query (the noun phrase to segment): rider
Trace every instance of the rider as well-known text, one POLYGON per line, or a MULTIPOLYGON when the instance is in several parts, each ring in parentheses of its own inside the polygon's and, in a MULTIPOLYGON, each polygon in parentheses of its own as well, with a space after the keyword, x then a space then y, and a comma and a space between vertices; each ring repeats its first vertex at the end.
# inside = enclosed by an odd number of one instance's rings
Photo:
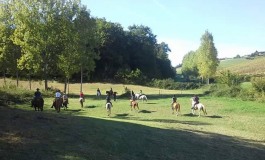
POLYGON ((140 90, 140 95, 139 96, 143 95, 142 94, 142 90, 140 90))
POLYGON ((84 103, 85 100, 83 92, 81 90, 80 95, 80 101, 82 99, 84 103))
POLYGON ((132 106, 132 102, 136 100, 135 94, 134 93, 132 89, 131 94, 130 106, 132 106))
POLYGON ((62 98, 63 98, 63 102, 65 102, 66 100, 67 104, 69 104, 68 99, 68 97, 66 93, 64 91, 62 98))
POLYGON ((34 94, 35 98, 41 98, 42 96, 40 90, 39 92, 39 88, 37 88, 35 93, 34 94))
POLYGON ((113 106, 111 101, 110 94, 111 93, 107 93, 106 101, 106 105, 108 103, 112 104, 110 105, 113 106))
MULTIPOLYGON (((57 99, 61 98, 61 93, 59 89, 57 90, 56 90, 54 102, 56 102, 57 99)), ((54 105, 52 105, 51 107, 52 109, 54 105)), ((53 104, 54 104, 54 103, 53 102, 53 104)))
POLYGON ((33 107, 33 102, 34 104, 35 100, 40 99, 44 100, 42 99, 42 95, 40 91, 39 92, 39 88, 37 88, 34 94, 34 99, 33 97, 32 105, 33 107))
POLYGON ((198 104, 199 104, 199 97, 196 95, 195 94, 193 98, 192 96, 193 101, 195 102, 191 109, 194 109, 195 105, 198 104))
POLYGON ((101 93, 99 87, 97 90, 97 96, 101 96, 101 93))
POLYGON ((172 100, 171 106, 173 107, 173 104, 176 103, 177 99, 175 95, 173 95, 172 100))
POLYGON ((115 102, 116 100, 117 92, 113 92, 113 96, 115 102))

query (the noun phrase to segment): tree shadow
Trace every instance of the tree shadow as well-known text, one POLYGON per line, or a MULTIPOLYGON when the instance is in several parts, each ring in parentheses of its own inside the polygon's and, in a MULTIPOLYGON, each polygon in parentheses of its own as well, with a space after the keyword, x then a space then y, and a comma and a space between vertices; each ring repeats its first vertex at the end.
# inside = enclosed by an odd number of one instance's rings
MULTIPOLYGON (((180 159, 187 160, 203 159, 205 160, 242 159, 265 160, 265 150, 264 141, 247 140, 239 137, 230 136, 193 129, 175 129, 154 127, 123 121, 119 121, 111 119, 104 119, 69 115, 65 114, 54 114, 47 112, 37 112, 17 109, 0 106, 0 125, 1 129, 0 136, 0 147, 1 145, 0 155, 1 159, 18 159, 22 160, 33 159, 92 159, 127 160, 132 159, 143 160, 164 159, 171 160, 180 159)), ((186 121, 157 119, 149 120, 145 119, 141 121, 152 121, 166 123, 179 123, 191 125, 209 125, 206 123, 186 121)), ((117 114, 116 117, 125 118, 131 116, 127 113, 122 114, 117 114)))

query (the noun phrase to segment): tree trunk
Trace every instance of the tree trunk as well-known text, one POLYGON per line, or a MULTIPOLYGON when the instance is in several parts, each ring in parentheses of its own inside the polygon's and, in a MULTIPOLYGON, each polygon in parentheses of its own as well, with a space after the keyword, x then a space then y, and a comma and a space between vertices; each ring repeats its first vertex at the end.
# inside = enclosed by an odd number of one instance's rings
POLYGON ((4 71, 4 83, 6 86, 6 75, 5 77, 6 73, 5 75, 5 69, 4 71))
POLYGON ((19 82, 18 69, 16 72, 16 76, 17 88, 19 84, 19 82))
POLYGON ((80 87, 80 92, 82 92, 82 88, 83 78, 83 69, 81 64, 81 75, 80 84, 81 82, 80 87))
POLYGON ((31 76, 29 74, 29 83, 30 91, 32 89, 31 86, 31 76))
POLYGON ((68 93, 66 92, 67 88, 67 78, 65 78, 64 87, 64 93, 68 93))
POLYGON ((68 88, 68 92, 67 92, 69 96, 69 77, 67 80, 68 87, 66 88, 68 88))

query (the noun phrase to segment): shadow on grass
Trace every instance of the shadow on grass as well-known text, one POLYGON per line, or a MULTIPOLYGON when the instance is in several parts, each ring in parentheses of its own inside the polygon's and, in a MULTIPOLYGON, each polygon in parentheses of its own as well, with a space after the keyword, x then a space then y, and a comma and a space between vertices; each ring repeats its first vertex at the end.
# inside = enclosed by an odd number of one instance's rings
MULTIPOLYGON (((259 144, 253 140, 247 140, 236 137, 201 131, 193 129, 187 130, 169 129, 165 129, 138 124, 117 121, 112 118, 108 119, 102 119, 78 116, 71 116, 66 114, 56 113, 27 111, 14 108, 0 106, 0 126, 1 130, 0 135, 0 156, 2 160, 15 159, 25 160, 32 159, 90 159, 127 160, 131 159, 144 160, 165 159, 169 160, 182 159, 192 160, 196 159, 213 160, 236 159, 240 160, 242 159, 265 160, 265 150, 264 141, 259 144)), ((166 123, 179 123, 197 125, 209 125, 206 123, 175 120, 154 119, 141 121, 152 121, 166 123)), ((130 118, 130 114, 117 114, 116 117, 125 118, 130 118)))
POLYGON ((83 107, 85 108, 96 108, 98 106, 92 105, 88 106, 83 107))
POLYGON ((157 111, 152 111, 144 110, 140 110, 139 113, 150 113, 155 112, 157 111))
POLYGON ((206 117, 211 118, 224 118, 222 116, 214 115, 210 116, 206 116, 206 117))

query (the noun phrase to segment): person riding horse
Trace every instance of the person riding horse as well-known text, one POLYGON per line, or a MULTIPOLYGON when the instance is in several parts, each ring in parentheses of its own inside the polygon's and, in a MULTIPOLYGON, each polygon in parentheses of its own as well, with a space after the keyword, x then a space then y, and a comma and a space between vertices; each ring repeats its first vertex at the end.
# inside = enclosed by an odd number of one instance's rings
POLYGON ((68 108, 67 106, 69 103, 67 94, 64 92, 62 97, 63 101, 63 107, 68 108))
POLYGON ((113 106, 111 101, 110 94, 111 93, 107 93, 106 101, 106 105, 108 103, 112 104, 110 105, 113 106))
POLYGON ((53 104, 51 107, 52 108, 56 106, 54 106, 56 101, 57 100, 61 98, 61 94, 60 90, 56 90, 55 97, 53 104))
POLYGON ((31 103, 32 107, 35 106, 36 108, 36 104, 38 100, 39 100, 41 104, 40 103, 41 107, 44 103, 44 100, 43 100, 41 92, 40 93, 39 88, 37 88, 34 94, 34 97, 31 103))
POLYGON ((130 106, 132 106, 132 102, 136 101, 136 98, 134 93, 132 89, 131 93, 130 106))
POLYGON ((177 99, 175 95, 172 97, 172 101, 171 105, 172 107, 175 102, 176 104, 177 99))
POLYGON ((191 108, 192 109, 194 109, 195 105, 199 104, 199 97, 196 95, 195 94, 193 98, 192 96, 193 101, 195 102, 191 108))

